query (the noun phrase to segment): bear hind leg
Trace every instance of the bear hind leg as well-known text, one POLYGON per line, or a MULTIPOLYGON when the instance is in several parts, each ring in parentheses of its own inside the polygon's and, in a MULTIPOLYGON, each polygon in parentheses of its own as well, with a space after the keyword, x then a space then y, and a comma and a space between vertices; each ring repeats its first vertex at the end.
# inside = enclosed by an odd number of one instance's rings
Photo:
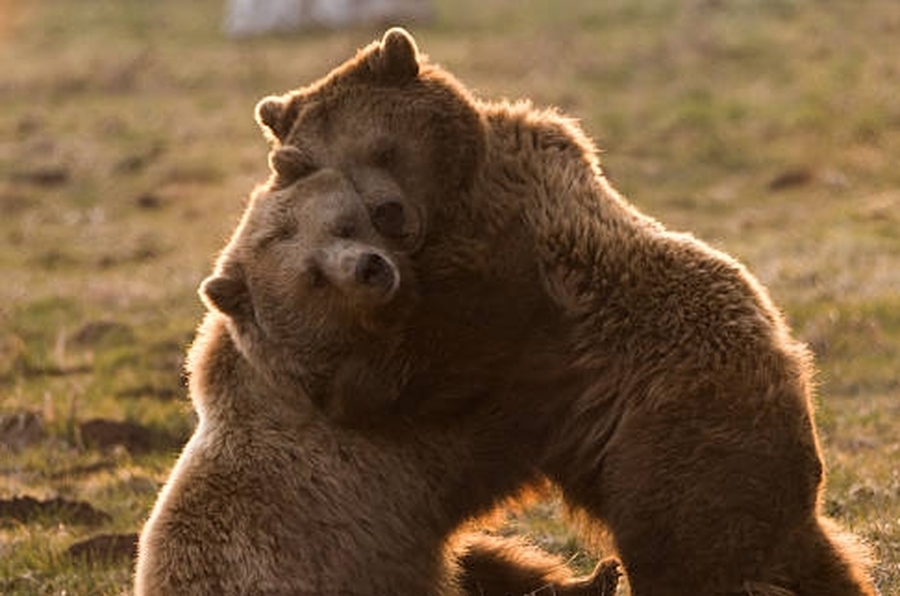
POLYGON ((467 537, 463 552, 459 555, 460 585, 467 596, 523 596, 532 594, 538 596, 545 594, 555 596, 613 596, 616 592, 621 572, 619 562, 614 558, 602 559, 592 573, 584 577, 573 577, 570 570, 563 560, 515 538, 505 538, 482 534, 467 537))
POLYGON ((870 562, 868 551, 852 536, 843 532, 827 519, 820 518, 805 526, 784 542, 769 571, 769 581, 747 581, 742 589, 722 596, 877 596, 878 593, 867 575, 870 562))
POLYGON ((868 550, 853 536, 843 531, 833 522, 824 517, 813 520, 790 540, 786 541, 776 563, 780 573, 788 576, 788 581, 798 596, 877 596, 878 592, 871 581, 869 574, 871 559, 868 550))

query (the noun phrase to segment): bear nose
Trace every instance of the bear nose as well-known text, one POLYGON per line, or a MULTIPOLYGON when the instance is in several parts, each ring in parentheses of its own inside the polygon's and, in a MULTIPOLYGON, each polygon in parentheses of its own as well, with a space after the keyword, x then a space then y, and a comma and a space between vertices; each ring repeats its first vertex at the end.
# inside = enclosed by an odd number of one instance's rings
POLYGON ((356 264, 354 272, 355 278, 359 283, 386 291, 392 290, 396 282, 396 276, 394 268, 385 258, 378 254, 373 252, 367 252, 360 255, 356 264))

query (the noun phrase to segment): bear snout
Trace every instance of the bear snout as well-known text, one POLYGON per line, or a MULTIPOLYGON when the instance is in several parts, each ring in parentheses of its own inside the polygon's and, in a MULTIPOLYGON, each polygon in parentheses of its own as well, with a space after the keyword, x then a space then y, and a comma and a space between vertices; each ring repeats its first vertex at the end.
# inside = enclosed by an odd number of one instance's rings
POLYGON ((354 270, 354 278, 359 284, 383 293, 385 299, 389 299, 393 294, 399 283, 399 278, 396 268, 390 261, 380 254, 375 252, 363 252, 358 258, 354 270))
POLYGON ((352 242, 343 242, 317 252, 314 261, 328 282, 346 296, 361 306, 380 306, 392 300, 398 292, 401 282, 400 270, 390 255, 370 245, 352 242))

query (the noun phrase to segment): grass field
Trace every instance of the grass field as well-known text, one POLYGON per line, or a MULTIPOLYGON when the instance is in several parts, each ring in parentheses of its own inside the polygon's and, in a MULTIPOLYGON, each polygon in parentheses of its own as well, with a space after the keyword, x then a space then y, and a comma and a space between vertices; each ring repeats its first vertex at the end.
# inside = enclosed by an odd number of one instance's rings
MULTIPOLYGON (((379 34, 378 28, 229 40, 220 35, 222 1, 0 0, 0 485, 0 594, 116 594, 127 588, 131 571, 128 557, 101 557, 89 546, 68 550, 93 536, 137 533, 193 421, 180 372, 183 354, 202 312, 195 290, 237 219, 249 189, 266 175, 266 145, 251 116, 256 99, 313 80, 379 34)), ((830 472, 825 509, 871 544, 879 560, 875 576, 884 595, 900 594, 900 60, 900 3, 878 0, 568 0, 440 0, 436 22, 414 30, 421 47, 484 97, 531 97, 538 105, 555 105, 576 116, 603 149, 607 174, 640 208, 741 258, 766 284, 800 336, 812 346, 819 363, 818 419, 830 472)), ((576 556, 581 549, 551 502, 509 522, 548 548, 576 556)), ((574 561, 589 566, 590 554, 574 561)))

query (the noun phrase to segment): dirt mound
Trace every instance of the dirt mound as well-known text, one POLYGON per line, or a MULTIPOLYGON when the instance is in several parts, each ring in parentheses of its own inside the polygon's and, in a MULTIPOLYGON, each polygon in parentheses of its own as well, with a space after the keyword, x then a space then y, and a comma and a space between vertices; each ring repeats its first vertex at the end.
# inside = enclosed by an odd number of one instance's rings
POLYGON ((46 500, 39 500, 28 496, 0 500, 0 522, 8 520, 27 523, 44 519, 72 524, 92 526, 100 525, 111 520, 110 515, 95 508, 86 502, 69 500, 58 497, 46 500))
POLYGON ((134 533, 129 534, 100 534, 73 544, 66 550, 69 556, 80 559, 93 564, 119 561, 125 559, 135 560, 137 553, 138 534, 134 533))
POLYGON ((39 413, 26 410, 0 415, 0 452, 4 447, 16 453, 45 439, 47 434, 43 419, 39 413))

